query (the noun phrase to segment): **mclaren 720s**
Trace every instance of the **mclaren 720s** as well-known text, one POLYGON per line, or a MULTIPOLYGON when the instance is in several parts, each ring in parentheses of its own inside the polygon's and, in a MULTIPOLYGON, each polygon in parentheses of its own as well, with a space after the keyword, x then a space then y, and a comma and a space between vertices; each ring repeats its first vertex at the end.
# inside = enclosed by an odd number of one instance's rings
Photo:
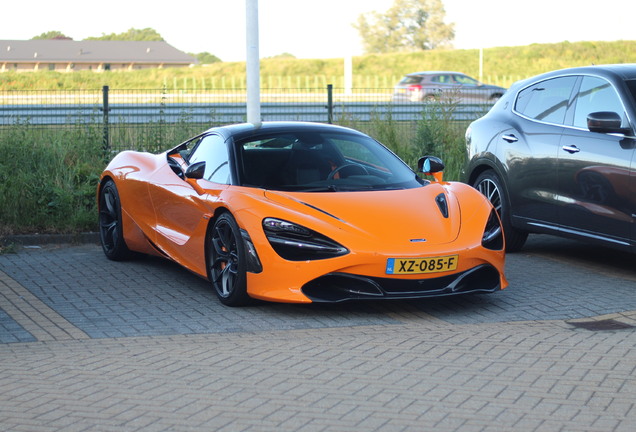
POLYGON ((101 244, 108 259, 123 260, 138 252, 168 258, 210 282, 223 305, 240 306, 255 299, 292 303, 333 302, 368 299, 406 299, 503 290, 507 285, 504 270, 504 239, 498 214, 486 197, 467 184, 443 181, 443 161, 433 156, 420 158, 416 172, 383 145, 361 132, 333 125, 295 122, 266 122, 259 125, 241 124, 212 128, 161 154, 125 151, 114 157, 102 174, 97 191, 101 244))

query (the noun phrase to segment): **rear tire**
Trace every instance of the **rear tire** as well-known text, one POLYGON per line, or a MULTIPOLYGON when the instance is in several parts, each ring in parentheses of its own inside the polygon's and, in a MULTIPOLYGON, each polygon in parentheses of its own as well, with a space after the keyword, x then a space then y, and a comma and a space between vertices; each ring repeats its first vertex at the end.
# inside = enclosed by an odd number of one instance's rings
POLYGON ((245 247, 239 227, 232 215, 228 213, 223 213, 216 219, 208 236, 207 244, 208 276, 221 303, 227 306, 242 306, 250 303, 251 299, 247 293, 246 256, 245 247))
POLYGON ((472 186, 486 196, 495 208, 498 213, 502 223, 506 245, 506 252, 515 252, 521 250, 528 236, 528 232, 514 228, 511 222, 509 202, 507 200, 507 196, 502 182, 497 174, 492 170, 486 170, 477 177, 472 186))
POLYGON ((108 180, 101 186, 99 197, 99 225, 100 241, 104 252, 107 258, 116 261, 120 261, 130 258, 132 253, 127 246, 123 234, 121 204, 117 188, 113 180, 108 180))

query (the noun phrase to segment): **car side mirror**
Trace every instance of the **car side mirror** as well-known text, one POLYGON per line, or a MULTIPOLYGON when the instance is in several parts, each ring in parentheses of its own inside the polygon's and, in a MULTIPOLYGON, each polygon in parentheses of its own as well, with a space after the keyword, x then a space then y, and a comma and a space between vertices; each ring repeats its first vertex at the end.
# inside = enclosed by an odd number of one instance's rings
POLYGON ((202 179, 204 176, 206 165, 206 161, 201 161, 191 165, 187 168, 185 173, 185 177, 189 179, 202 179))
POLYGON ((418 172, 422 173, 426 175, 432 175, 438 183, 443 181, 443 171, 445 167, 444 163, 440 158, 432 156, 424 156, 418 160, 418 172))
POLYGON ((426 174, 432 174, 436 172, 440 172, 444 170, 445 166, 443 162, 440 158, 432 156, 424 156, 418 160, 418 172, 426 174))
POLYGON ((588 128, 591 132, 606 133, 616 133, 629 134, 629 130, 621 127, 622 120, 620 115, 616 112, 604 111, 599 112, 594 112, 587 115, 587 124, 588 128))

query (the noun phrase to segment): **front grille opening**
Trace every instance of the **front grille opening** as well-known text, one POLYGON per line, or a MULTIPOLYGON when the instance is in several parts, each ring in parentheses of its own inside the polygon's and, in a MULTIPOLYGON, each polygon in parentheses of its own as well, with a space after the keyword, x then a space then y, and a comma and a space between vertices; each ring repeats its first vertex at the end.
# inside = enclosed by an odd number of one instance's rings
POLYGON ((410 279, 367 277, 342 273, 329 274, 310 281, 302 287, 302 293, 315 302, 339 302, 349 300, 403 298, 418 298, 482 292, 489 293, 500 289, 500 276, 496 268, 489 265, 482 265, 465 272, 436 278, 424 279, 410 279))
POLYGON ((347 300, 367 298, 380 298, 385 296, 382 290, 369 279, 357 277, 353 275, 331 274, 316 279, 305 284, 302 289, 303 294, 310 298, 312 301, 321 302, 338 302, 347 300))

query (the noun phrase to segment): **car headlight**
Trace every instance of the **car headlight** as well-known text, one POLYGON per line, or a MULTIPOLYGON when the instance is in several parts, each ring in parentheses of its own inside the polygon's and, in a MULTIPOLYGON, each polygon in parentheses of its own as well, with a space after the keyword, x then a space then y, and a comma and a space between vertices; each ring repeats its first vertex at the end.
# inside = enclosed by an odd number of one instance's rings
POLYGON ((504 239, 503 232, 499 218, 495 210, 493 209, 490 214, 482 237, 482 244, 485 248, 493 250, 499 250, 503 249, 504 245, 504 239))
POLYGON ((282 258, 293 261, 317 260, 331 258, 347 254, 349 250, 343 246, 327 237, 307 228, 294 223, 279 219, 273 218, 265 218, 262 223, 265 234, 271 246, 282 258))

